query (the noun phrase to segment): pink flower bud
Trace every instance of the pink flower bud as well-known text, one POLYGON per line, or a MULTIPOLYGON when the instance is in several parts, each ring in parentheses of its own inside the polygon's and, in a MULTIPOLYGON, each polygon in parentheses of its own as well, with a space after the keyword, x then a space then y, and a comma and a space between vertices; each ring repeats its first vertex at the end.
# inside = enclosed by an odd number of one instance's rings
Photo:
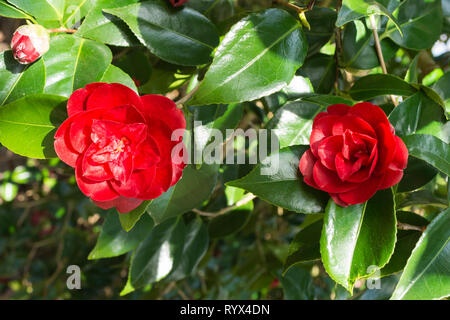
POLYGON ((181 6, 189 1, 187 0, 170 0, 170 4, 171 3, 173 7, 177 7, 181 6))
POLYGON ((14 57, 19 63, 23 64, 27 64, 31 63, 35 61, 49 50, 49 44, 50 38, 47 30, 43 27, 34 23, 33 25, 24 25, 20 27, 16 30, 14 34, 11 42, 11 46, 13 53, 14 57))

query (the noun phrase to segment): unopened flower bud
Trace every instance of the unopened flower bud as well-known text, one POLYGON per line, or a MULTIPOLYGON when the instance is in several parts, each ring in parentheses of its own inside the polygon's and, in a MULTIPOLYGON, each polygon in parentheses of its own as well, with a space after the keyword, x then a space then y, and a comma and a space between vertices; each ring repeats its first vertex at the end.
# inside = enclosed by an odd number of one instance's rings
POLYGON ((14 34, 11 42, 11 46, 13 53, 14 57, 19 63, 24 64, 28 64, 34 62, 49 50, 49 44, 50 38, 48 33, 46 29, 40 25, 34 24, 32 25, 24 25, 20 27, 16 30, 14 34))
POLYGON ((170 4, 171 3, 173 7, 178 7, 188 2, 188 0, 170 0, 170 4))

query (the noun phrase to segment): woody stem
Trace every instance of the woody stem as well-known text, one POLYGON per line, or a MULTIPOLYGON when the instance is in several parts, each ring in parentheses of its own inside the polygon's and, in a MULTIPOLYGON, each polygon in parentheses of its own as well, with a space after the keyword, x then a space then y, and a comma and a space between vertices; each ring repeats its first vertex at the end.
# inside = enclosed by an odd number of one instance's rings
POLYGON ((74 33, 78 31, 75 29, 59 28, 55 29, 48 29, 48 32, 51 33, 74 33))
MULTIPOLYGON (((383 55, 379 37, 378 35, 376 23, 374 15, 370 15, 370 17, 369 18, 373 33, 375 42, 375 46, 378 58, 380 62, 381 67, 384 74, 387 74, 387 70, 383 55)), ((399 105, 398 104, 394 96, 390 95, 392 101, 394 105, 395 106, 399 105)))

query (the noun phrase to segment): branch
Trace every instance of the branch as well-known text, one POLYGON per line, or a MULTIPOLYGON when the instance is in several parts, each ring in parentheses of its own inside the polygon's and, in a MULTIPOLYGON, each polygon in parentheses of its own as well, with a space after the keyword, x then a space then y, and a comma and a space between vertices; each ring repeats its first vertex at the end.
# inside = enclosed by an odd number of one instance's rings
MULTIPOLYGON (((381 67, 384 74, 388 74, 387 70, 382 51, 379 37, 378 35, 376 23, 374 15, 370 15, 369 19, 370 21, 374 37, 376 50, 381 67)), ((399 104, 398 103, 393 95, 390 95, 392 101, 395 107, 399 104)))
POLYGON ((201 83, 202 82, 199 82, 194 89, 193 89, 187 94, 183 97, 179 99, 176 103, 177 107, 182 108, 183 104, 187 102, 195 93, 198 89, 201 83))
POLYGON ((280 0, 273 0, 273 2, 287 7, 294 10, 298 13, 301 14, 307 11, 312 10, 315 4, 316 0, 311 0, 308 4, 306 8, 302 8, 296 5, 286 1, 280 0))
POLYGON ((244 205, 256 198, 256 196, 250 193, 233 205, 222 209, 216 212, 204 212, 197 209, 193 209, 192 211, 199 214, 200 215, 209 217, 213 218, 218 216, 223 215, 235 209, 236 208, 244 205))
POLYGON ((75 33, 78 31, 75 29, 59 28, 55 29, 48 29, 47 31, 50 33, 75 33))
POLYGON ((426 226, 421 227, 407 224, 405 223, 397 222, 397 228, 400 230, 413 230, 421 232, 424 232, 426 228, 426 226))

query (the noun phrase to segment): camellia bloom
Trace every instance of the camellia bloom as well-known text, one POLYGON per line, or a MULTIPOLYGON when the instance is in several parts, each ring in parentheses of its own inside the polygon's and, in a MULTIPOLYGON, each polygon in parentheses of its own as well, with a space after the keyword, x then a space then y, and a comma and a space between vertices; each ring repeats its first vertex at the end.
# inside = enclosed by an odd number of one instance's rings
POLYGON ((310 138, 310 149, 305 152, 300 160, 299 167, 306 184, 329 193, 336 203, 341 206, 346 206, 365 202, 374 195, 377 190, 388 188, 396 184, 402 179, 403 171, 407 165, 408 151, 402 140, 394 134, 394 129, 380 107, 364 101, 351 107, 343 104, 332 105, 327 108, 327 112, 321 112, 315 117, 310 138))
POLYGON ((142 201, 156 198, 177 182, 181 177, 185 164, 182 134, 187 126, 181 110, 177 109, 175 103, 166 97, 157 95, 148 95, 140 97, 132 90, 120 84, 93 83, 72 93, 67 105, 68 118, 58 129, 55 135, 55 150, 60 159, 75 169, 77 183, 81 191, 93 200, 95 204, 104 209, 115 207, 120 213, 128 212, 140 205, 142 201), (174 148, 181 145, 181 155, 172 155, 174 148), (176 129, 179 135, 172 140, 172 135, 176 129))
POLYGON ((11 46, 13 53, 14 58, 21 64, 28 64, 34 62, 49 50, 49 42, 50 40, 49 35, 46 29, 40 25, 35 24, 31 25, 24 25, 18 28, 13 35, 11 46))
POLYGON ((170 0, 170 4, 171 3, 173 7, 177 7, 181 6, 189 1, 187 0, 170 0))

